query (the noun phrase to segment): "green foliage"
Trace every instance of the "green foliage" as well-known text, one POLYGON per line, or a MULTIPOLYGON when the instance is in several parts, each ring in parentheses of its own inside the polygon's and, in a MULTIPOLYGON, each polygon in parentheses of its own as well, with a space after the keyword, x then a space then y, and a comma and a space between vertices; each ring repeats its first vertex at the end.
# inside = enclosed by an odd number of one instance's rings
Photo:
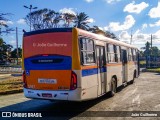
POLYGON ((149 72, 160 72, 160 68, 150 68, 146 70, 149 72))
MULTIPOLYGON (((11 58, 17 58, 17 48, 15 48, 11 53, 11 58)), ((22 56, 22 50, 23 49, 19 48, 18 49, 19 58, 23 57, 22 56)))
POLYGON ((37 10, 30 13, 24 18, 29 26, 30 24, 34 31, 35 30, 46 29, 51 28, 66 27, 66 28, 71 26, 71 25, 75 27, 90 31, 94 33, 101 34, 103 34, 105 36, 118 40, 118 39, 115 34, 108 31, 106 31, 100 30, 98 26, 95 26, 91 27, 87 24, 91 23, 87 20, 89 20, 89 16, 86 13, 82 12, 76 14, 67 13, 63 13, 55 12, 54 10, 50 10, 50 9, 45 8, 43 9, 37 10))
POLYGON ((28 25, 31 25, 31 27, 35 30, 45 29, 52 28, 56 28, 60 27, 60 25, 64 27, 69 27, 71 23, 75 20, 76 16, 74 14, 66 13, 60 13, 53 11, 55 10, 49 10, 51 9, 43 8, 45 9, 41 9, 30 13, 25 17, 25 19, 28 25), (31 21, 31 24, 30 23, 31 21))
POLYGON ((0 59, 1 63, 3 61, 9 61, 10 57, 10 55, 12 47, 11 45, 5 43, 1 37, 0 40, 0 59))
POLYGON ((154 46, 151 48, 151 46, 149 42, 146 42, 145 47, 145 51, 143 52, 144 51, 140 51, 141 56, 144 56, 142 57, 147 56, 160 56, 160 49, 159 51, 158 47, 154 46))
POLYGON ((118 40, 118 39, 115 34, 108 31, 101 30, 98 26, 94 25, 94 26, 89 28, 89 32, 90 31, 94 33, 100 34, 107 37, 117 40, 118 40))
POLYGON ((80 28, 86 30, 90 29, 88 28, 90 27, 86 24, 90 23, 88 22, 87 21, 89 17, 86 13, 82 12, 80 14, 79 12, 76 16, 76 18, 74 22, 75 23, 75 27, 80 28))
POLYGON ((7 26, 7 21, 10 21, 6 18, 8 15, 12 15, 9 13, 0 13, 0 35, 2 35, 4 33, 9 33, 9 32, 14 30, 11 28, 9 28, 8 24, 7 26))

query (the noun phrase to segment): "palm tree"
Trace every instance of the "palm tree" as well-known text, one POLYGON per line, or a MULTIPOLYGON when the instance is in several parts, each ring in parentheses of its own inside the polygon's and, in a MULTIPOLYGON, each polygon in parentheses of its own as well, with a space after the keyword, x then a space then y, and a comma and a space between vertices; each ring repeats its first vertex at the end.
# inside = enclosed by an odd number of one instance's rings
POLYGON ((60 13, 56 12, 55 14, 55 18, 53 19, 54 27, 55 28, 59 27, 58 26, 58 22, 59 24, 60 20, 62 20, 60 13))
POLYGON ((12 14, 8 13, 0 13, 0 35, 3 33, 9 33, 9 32, 14 30, 10 28, 9 28, 7 24, 7 21, 10 21, 6 18, 4 17, 12 14))
POLYGON ((69 27, 71 22, 73 22, 76 16, 74 14, 68 13, 62 13, 62 20, 63 18, 65 23, 64 24, 65 27, 69 27))
POLYGON ((75 27, 87 30, 89 29, 89 26, 87 24, 90 22, 87 22, 88 18, 87 14, 86 14, 83 12, 82 12, 76 15, 76 17, 75 22, 74 20, 75 26, 75 27))

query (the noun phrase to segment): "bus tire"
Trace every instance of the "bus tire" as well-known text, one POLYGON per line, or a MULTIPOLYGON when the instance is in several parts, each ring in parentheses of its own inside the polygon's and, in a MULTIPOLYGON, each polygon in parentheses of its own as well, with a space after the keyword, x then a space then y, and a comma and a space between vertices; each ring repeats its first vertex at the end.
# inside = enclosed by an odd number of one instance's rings
POLYGON ((110 93, 109 93, 112 98, 115 94, 116 92, 116 79, 113 77, 111 81, 111 89, 110 93))
POLYGON ((136 71, 134 71, 133 77, 133 81, 132 79, 130 83, 133 84, 136 77, 136 71))

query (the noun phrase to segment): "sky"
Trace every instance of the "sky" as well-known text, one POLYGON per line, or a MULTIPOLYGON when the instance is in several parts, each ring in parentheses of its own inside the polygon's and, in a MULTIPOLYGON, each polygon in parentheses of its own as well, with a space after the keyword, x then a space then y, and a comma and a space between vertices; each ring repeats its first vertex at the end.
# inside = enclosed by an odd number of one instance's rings
MULTIPOLYGON (((7 23, 8 26, 14 29, 17 27, 18 29, 18 44, 20 48, 22 44, 22 38, 23 34, 22 30, 24 29, 29 32, 29 27, 24 20, 25 16, 29 13, 29 9, 23 8, 24 5, 28 6, 32 5, 34 7, 38 7, 38 9, 48 8, 58 12, 63 12, 76 13, 85 12, 89 17, 88 21, 90 21, 89 26, 97 25, 101 29, 109 31, 115 34, 121 41, 125 42, 130 43, 132 33, 132 44, 140 48, 145 46, 145 43, 151 39, 151 33, 153 36, 153 46, 156 46, 160 48, 160 0, 0 0, 0 13, 12 13, 12 15, 6 17, 10 20, 7 23)), ((9 34, 1 36, 6 43, 13 45, 14 49, 16 46, 16 32, 14 31, 9 34)))

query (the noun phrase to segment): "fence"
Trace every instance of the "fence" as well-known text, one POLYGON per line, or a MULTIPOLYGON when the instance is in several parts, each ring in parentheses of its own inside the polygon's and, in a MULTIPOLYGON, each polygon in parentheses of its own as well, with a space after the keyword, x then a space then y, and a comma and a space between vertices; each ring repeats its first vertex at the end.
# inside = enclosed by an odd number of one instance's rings
POLYGON ((22 73, 22 68, 10 67, 0 67, 0 73, 22 73))

